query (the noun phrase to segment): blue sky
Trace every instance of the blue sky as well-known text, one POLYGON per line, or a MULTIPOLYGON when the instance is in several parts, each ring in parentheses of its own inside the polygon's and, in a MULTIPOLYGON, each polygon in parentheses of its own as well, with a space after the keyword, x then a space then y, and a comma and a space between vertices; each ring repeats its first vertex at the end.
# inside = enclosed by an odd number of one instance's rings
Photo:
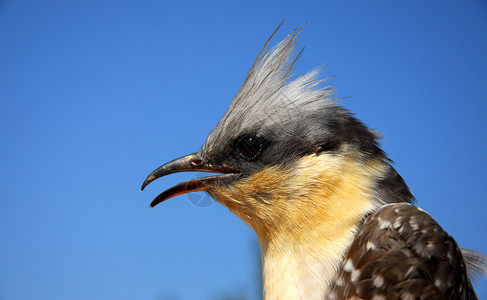
MULTIPOLYGON (((159 192, 194 175, 178 174, 156 181, 142 193, 138 189, 148 173, 166 161, 196 151, 227 108, 263 44, 282 19, 286 20, 274 42, 278 42, 295 27, 308 23, 299 38, 301 46, 307 46, 297 67, 297 74, 325 65, 324 76, 337 75, 333 80, 345 105, 369 126, 384 133, 383 146, 423 207, 463 246, 487 252, 487 198, 485 192, 487 184, 487 3, 483 1, 299 1, 240 2, 164 1, 0 1, 0 205, 0 299, 219 299, 225 295, 243 295, 255 300, 259 289, 256 279, 257 243, 252 230, 220 205, 194 205, 195 200, 182 195, 148 211, 148 204, 159 192)), ((487 279, 476 286, 480 299, 487 299, 487 279)))

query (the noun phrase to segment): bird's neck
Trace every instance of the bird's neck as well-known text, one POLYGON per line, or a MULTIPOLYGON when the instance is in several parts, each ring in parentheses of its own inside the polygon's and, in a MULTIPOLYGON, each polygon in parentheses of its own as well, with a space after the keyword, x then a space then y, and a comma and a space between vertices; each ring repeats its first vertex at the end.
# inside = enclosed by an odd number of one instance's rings
POLYGON ((268 168, 227 189, 211 192, 212 196, 226 206, 254 229, 258 237, 261 248, 263 263, 264 294, 266 300, 281 299, 323 299, 329 290, 346 250, 350 245, 359 224, 366 215, 378 207, 374 191, 377 180, 384 172, 386 166, 383 162, 374 160, 362 161, 346 157, 323 154, 324 155, 311 155, 301 159, 290 169, 268 168))
POLYGON ((351 224, 344 226, 335 226, 336 232, 322 227, 315 230, 308 230, 301 237, 289 238, 289 236, 283 235, 268 243, 262 242, 261 247, 263 266, 263 279, 264 295, 266 300, 275 299, 324 299, 330 289, 346 250, 351 243, 357 227, 351 224))

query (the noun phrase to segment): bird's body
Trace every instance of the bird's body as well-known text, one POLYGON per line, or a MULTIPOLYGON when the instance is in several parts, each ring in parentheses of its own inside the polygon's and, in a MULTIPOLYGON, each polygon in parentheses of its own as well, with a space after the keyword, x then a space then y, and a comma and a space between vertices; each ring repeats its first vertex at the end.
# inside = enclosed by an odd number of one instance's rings
MULTIPOLYGON (((160 194, 150 205, 154 206, 170 197, 194 191, 205 191, 254 229, 259 240, 262 256, 265 299, 404 299, 476 299, 469 278, 466 265, 479 266, 467 261, 453 239, 427 214, 411 204, 414 199, 404 181, 391 166, 391 162, 378 145, 377 135, 333 100, 333 88, 318 88, 321 81, 316 79, 316 72, 312 72, 290 81, 292 70, 298 56, 293 56, 297 31, 291 34, 271 52, 265 45, 227 111, 210 135, 200 151, 165 164, 152 173, 144 182, 143 187, 158 177, 180 171, 201 171, 223 173, 219 175, 207 177, 182 183, 160 194)), ((471 255, 480 260, 480 256, 471 255)))

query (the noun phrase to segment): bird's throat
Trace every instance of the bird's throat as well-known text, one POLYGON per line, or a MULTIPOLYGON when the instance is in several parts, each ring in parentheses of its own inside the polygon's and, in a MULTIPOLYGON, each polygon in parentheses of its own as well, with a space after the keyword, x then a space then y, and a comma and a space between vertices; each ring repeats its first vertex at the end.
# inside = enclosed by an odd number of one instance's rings
POLYGON ((377 181, 385 171, 386 165, 380 160, 358 160, 352 156, 339 156, 324 153, 320 155, 312 154, 297 161, 292 167, 269 167, 228 187, 209 190, 210 195, 227 207, 255 230, 261 247, 263 263, 264 294, 266 299, 323 299, 328 290, 346 250, 350 244, 358 226, 365 215, 376 209, 379 205, 374 192, 377 181))

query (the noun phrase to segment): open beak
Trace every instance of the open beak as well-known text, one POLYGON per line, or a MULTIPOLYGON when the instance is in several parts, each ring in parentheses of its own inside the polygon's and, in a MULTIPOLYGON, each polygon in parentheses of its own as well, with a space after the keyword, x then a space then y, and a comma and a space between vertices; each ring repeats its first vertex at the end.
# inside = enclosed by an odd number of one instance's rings
POLYGON ((235 173, 234 169, 229 168, 214 166, 209 162, 194 153, 171 161, 161 166, 152 172, 145 180, 142 185, 141 190, 143 190, 150 183, 156 179, 173 173, 193 171, 202 172, 222 173, 227 175, 219 175, 200 178, 180 183, 168 189, 161 193, 151 202, 150 207, 151 208, 168 199, 182 194, 199 191, 206 191, 208 187, 213 186, 217 180, 223 177, 234 175, 235 173))

